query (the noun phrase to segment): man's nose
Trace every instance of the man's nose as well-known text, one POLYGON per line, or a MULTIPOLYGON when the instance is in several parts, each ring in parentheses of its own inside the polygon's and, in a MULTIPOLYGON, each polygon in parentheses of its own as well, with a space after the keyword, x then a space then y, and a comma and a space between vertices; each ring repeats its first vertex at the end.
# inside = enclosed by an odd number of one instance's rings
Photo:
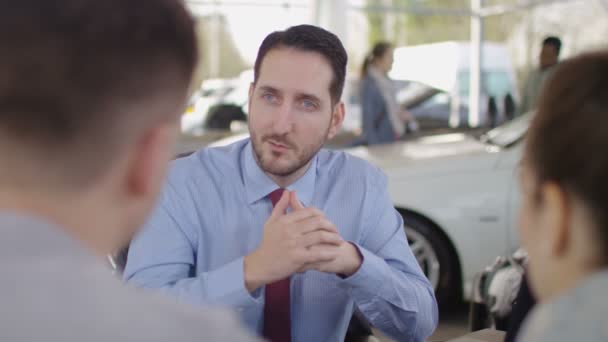
POLYGON ((291 104, 286 101, 286 103, 282 104, 276 113, 274 117, 273 127, 276 134, 284 134, 288 133, 292 130, 293 124, 293 112, 291 104))

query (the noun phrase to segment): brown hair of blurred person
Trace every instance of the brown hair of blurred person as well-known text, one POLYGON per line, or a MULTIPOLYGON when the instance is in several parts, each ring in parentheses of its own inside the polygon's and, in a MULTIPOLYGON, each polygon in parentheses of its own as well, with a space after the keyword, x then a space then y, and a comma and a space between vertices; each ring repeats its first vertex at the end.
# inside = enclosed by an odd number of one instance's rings
POLYGON ((561 63, 548 81, 540 99, 538 111, 532 122, 525 150, 522 177, 524 200, 521 213, 520 229, 523 243, 530 255, 530 277, 532 285, 541 302, 551 300, 574 288, 585 279, 597 272, 608 269, 608 162, 608 95, 608 51, 585 54, 561 63))
POLYGON ((378 65, 381 70, 385 73, 389 72, 392 66, 394 59, 394 47, 392 43, 382 41, 375 44, 373 48, 369 54, 365 59, 361 67, 361 78, 365 78, 367 76, 370 65, 374 64, 378 65))
POLYGON ((188 90, 197 61, 197 51, 193 19, 181 1, 170 0, 140 1, 116 0, 90 1, 71 0, 59 1, 20 0, 1 6, 0 13, 0 166, 0 209, 30 213, 49 218, 99 253, 109 252, 124 245, 143 222, 154 203, 163 179, 167 162, 171 155, 180 117, 188 97, 188 90))

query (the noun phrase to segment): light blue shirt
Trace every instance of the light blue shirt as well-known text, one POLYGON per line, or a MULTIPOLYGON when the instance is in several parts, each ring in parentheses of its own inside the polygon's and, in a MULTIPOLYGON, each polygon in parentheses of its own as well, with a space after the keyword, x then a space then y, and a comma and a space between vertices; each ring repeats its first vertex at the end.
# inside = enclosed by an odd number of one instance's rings
MULTIPOLYGON (((273 208, 268 195, 278 187, 259 167, 254 158, 251 142, 247 139, 225 147, 206 149, 174 162, 159 204, 146 227, 131 244, 124 277, 131 283, 142 287, 160 289, 179 299, 196 305, 232 307, 240 312, 243 322, 256 333, 261 334, 263 326, 264 289, 251 294, 244 287, 244 257, 254 251, 261 243, 264 226, 273 208)), ((437 306, 432 287, 421 270, 408 245, 401 216, 394 208, 388 193, 386 175, 366 162, 343 152, 321 150, 313 160, 307 172, 288 189, 296 192, 304 205, 319 208, 336 225, 344 239, 355 244, 363 256, 362 266, 353 276, 343 279, 336 275, 312 271, 293 275, 291 279, 291 303, 292 341, 297 342, 320 341, 343 341, 352 314, 357 307, 374 327, 398 341, 422 341, 432 334, 438 322, 437 306)))

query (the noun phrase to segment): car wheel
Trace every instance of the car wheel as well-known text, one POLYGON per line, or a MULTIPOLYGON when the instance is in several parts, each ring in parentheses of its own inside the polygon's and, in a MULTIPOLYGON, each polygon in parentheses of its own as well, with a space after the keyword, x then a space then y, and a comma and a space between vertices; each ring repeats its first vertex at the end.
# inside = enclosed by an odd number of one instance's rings
POLYGON ((450 244, 443 236, 434 225, 429 222, 414 215, 408 214, 403 214, 404 226, 410 247, 416 259, 435 290, 438 301, 443 302, 453 302, 460 299, 460 290, 461 286, 460 281, 458 263, 450 244))

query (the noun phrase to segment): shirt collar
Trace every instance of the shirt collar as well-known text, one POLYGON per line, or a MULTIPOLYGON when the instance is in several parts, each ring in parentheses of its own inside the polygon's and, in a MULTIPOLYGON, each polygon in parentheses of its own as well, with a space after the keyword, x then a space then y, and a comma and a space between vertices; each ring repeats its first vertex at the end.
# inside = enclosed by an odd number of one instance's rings
MULTIPOLYGON (((241 160, 244 167, 243 179, 248 203, 252 204, 257 201, 266 197, 273 191, 277 189, 278 185, 261 169, 255 159, 251 141, 249 140, 242 151, 241 160)), ((315 155, 306 173, 294 183, 287 187, 288 190, 296 192, 299 199, 305 206, 310 206, 314 193, 316 180, 317 162, 318 157, 315 155)))

